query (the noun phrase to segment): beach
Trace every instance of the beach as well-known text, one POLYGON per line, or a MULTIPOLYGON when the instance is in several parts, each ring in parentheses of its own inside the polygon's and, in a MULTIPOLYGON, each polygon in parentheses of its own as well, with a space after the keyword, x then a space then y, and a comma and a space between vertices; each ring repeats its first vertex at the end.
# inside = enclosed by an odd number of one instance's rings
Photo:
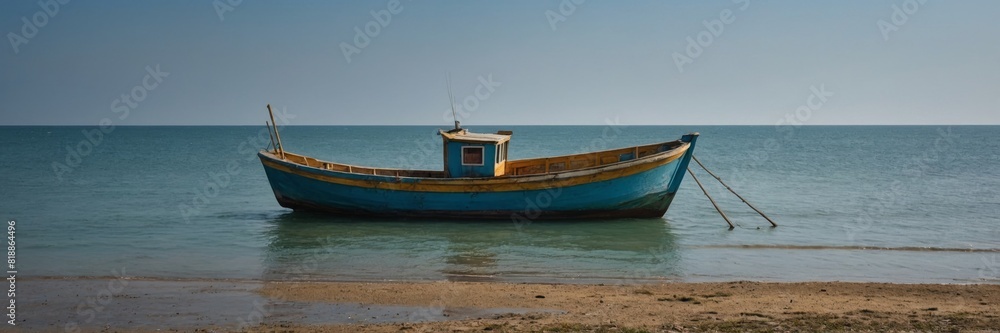
POLYGON ((165 328, 182 331, 317 332, 640 332, 849 331, 924 331, 995 332, 1000 325, 1000 285, 911 284, 826 282, 772 283, 742 281, 717 283, 587 284, 553 284, 490 282, 293 282, 196 280, 37 279, 28 281, 26 290, 44 294, 31 296, 19 317, 33 331, 61 331, 100 332, 155 331, 165 328), (38 303, 45 306, 43 317, 31 311, 38 303), (121 290, 102 291, 118 284, 121 290), (106 301, 101 294, 113 294, 106 301))
MULTIPOLYGON (((266 295, 298 300, 392 304, 465 308, 532 308, 546 311, 516 315, 501 315, 490 318, 424 323, 333 326, 323 327, 330 330, 380 332, 413 331, 555 331, 695 331, 778 331, 785 330, 830 331, 838 330, 907 331, 997 330, 1000 326, 1000 285, 947 285, 817 282, 797 283, 763 283, 746 281, 722 283, 674 283, 639 285, 582 285, 482 283, 473 282, 409 283, 269 283, 261 292, 266 295)), ((320 327, 291 325, 295 331, 314 331, 320 327)), ((264 332, 280 326, 266 325, 258 330, 264 332)))

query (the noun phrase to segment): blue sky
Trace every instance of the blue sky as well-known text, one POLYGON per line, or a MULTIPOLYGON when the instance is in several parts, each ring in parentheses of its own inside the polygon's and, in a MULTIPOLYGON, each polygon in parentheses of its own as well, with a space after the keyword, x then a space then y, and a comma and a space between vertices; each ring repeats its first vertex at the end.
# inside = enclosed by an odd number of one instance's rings
POLYGON ((626 124, 774 124, 780 121, 813 125, 844 124, 1000 124, 1000 19, 1000 2, 984 0, 948 1, 931 0, 765 1, 607 1, 449 1, 401 0, 391 14, 392 1, 111 1, 30 1, 4 1, 0 6, 0 30, 6 38, 0 54, 0 125, 94 125, 107 118, 117 125, 261 125, 266 118, 267 102, 294 115, 293 124, 449 125, 446 76, 449 72, 464 124, 602 124, 614 120, 626 124), (374 34, 362 49, 355 44, 356 27, 364 33, 367 24, 374 34), (42 24, 33 35, 22 19, 42 24), (360 50, 345 57, 343 44, 360 50), (158 64, 161 74, 147 79, 158 64))

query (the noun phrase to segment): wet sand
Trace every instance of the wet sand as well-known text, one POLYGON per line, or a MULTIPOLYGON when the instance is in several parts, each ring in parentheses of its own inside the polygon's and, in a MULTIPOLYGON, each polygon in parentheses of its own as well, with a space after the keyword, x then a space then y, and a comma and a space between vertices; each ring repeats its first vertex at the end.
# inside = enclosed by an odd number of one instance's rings
MULTIPOLYGON (((33 332, 55 332, 156 331, 163 328, 187 331, 203 329, 213 331, 239 331, 270 323, 293 323, 301 325, 347 325, 352 324, 418 322, 456 320, 541 311, 537 309, 502 308, 442 307, 385 303, 296 301, 279 296, 268 297, 259 293, 265 284, 259 281, 233 280, 174 280, 123 278, 109 279, 86 278, 45 278, 20 281, 16 311, 17 315, 15 328, 33 332)), ((4 326, 1 333, 11 326, 4 326)))
POLYGON ((622 285, 526 284, 495 282, 290 282, 117 279, 37 279, 23 281, 17 327, 31 331, 121 332, 169 330, 190 331, 308 332, 421 332, 487 331, 500 332, 544 331, 561 332, 590 331, 600 332, 719 331, 726 332, 761 331, 973 331, 997 332, 1000 328, 1000 285, 945 285, 825 282, 785 283, 736 282, 720 283, 675 283, 622 285))

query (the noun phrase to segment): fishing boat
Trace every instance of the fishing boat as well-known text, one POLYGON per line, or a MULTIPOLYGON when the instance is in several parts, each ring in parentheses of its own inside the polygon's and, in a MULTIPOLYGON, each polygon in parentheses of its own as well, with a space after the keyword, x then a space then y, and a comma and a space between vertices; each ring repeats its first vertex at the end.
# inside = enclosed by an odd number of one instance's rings
POLYGON ((276 127, 269 126, 273 144, 257 154, 279 205, 295 210, 318 211, 341 215, 379 217, 493 219, 533 220, 538 219, 641 218, 663 217, 680 186, 695 148, 698 133, 683 134, 678 140, 578 154, 515 160, 507 160, 512 132, 474 133, 462 128, 456 120, 455 129, 438 131, 443 143, 443 170, 411 170, 365 167, 327 161, 285 151, 276 127))

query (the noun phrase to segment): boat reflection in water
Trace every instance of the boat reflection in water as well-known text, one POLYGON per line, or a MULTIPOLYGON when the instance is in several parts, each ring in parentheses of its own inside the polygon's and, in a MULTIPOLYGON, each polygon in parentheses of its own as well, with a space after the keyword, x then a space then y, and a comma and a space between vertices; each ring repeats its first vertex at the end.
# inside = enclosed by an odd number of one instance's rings
POLYGON ((541 221, 518 225, 512 222, 397 220, 381 220, 341 218, 305 212, 290 212, 275 217, 266 235, 269 239, 265 259, 263 278, 267 280, 482 280, 546 282, 611 282, 623 280, 674 280, 681 276, 679 251, 669 226, 663 218, 574 221, 541 221))

